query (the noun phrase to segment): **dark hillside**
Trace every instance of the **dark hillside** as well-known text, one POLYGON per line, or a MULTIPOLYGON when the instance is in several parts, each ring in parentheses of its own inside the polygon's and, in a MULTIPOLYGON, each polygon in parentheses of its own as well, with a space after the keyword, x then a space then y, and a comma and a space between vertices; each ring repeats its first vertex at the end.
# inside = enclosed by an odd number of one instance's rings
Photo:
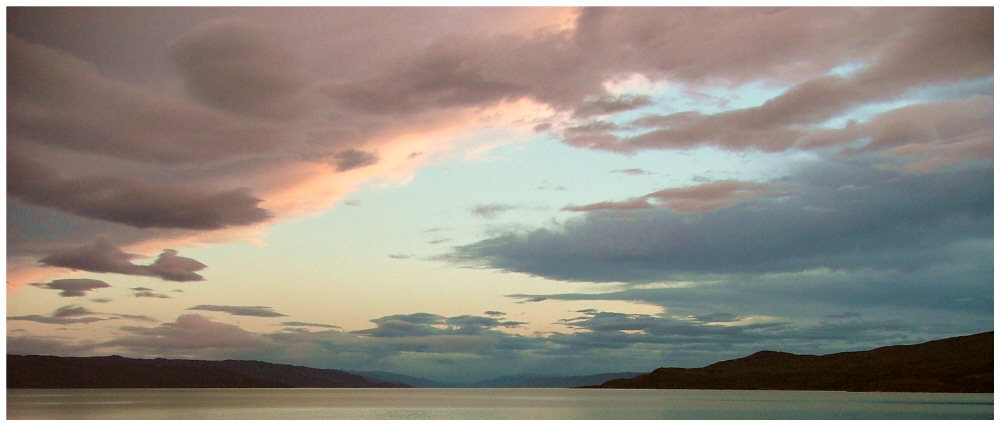
POLYGON ((993 331, 974 335, 950 338, 912 345, 888 346, 867 351, 838 353, 827 355, 798 355, 780 352, 762 351, 743 358, 715 363, 701 368, 661 368, 634 378, 612 380, 595 387, 610 388, 711 389, 821 390, 858 391, 985 393, 993 393, 993 331))
POLYGON ((22 388, 300 388, 304 387, 327 388, 339 387, 360 388, 387 387, 408 387, 403 385, 377 381, 338 370, 329 370, 267 363, 255 361, 208 361, 153 359, 131 359, 118 356, 98 357, 65 357, 7 354, 7 387, 11 389, 22 388))

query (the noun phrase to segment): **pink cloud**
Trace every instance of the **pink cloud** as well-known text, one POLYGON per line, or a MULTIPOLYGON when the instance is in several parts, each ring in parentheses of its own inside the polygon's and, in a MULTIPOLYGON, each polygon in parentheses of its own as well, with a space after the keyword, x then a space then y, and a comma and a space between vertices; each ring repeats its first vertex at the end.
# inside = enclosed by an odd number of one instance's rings
POLYGON ((603 202, 580 206, 570 206, 563 209, 564 211, 581 212, 603 210, 641 210, 661 207, 684 213, 700 213, 730 206, 764 196, 773 196, 786 193, 789 187, 784 184, 770 184, 730 181, 719 181, 706 183, 690 187, 664 189, 631 200, 619 202, 603 202))

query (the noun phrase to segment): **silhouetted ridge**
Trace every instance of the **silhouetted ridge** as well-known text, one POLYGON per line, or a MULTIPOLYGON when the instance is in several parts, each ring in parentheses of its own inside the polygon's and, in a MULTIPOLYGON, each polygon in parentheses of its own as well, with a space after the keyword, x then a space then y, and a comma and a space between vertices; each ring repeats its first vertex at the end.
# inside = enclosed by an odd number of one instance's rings
POLYGON ((993 393, 993 331, 973 335, 943 339, 914 345, 888 346, 867 351, 838 353, 826 355, 798 355, 784 352, 762 351, 743 358, 719 362, 700 368, 660 368, 632 379, 617 379, 592 387, 613 388, 810 390, 993 393))
POLYGON ((91 357, 66 357, 7 354, 7 388, 19 388, 336 388, 409 387, 405 385, 378 381, 342 371, 238 360, 213 361, 163 359, 132 359, 119 356, 91 357))

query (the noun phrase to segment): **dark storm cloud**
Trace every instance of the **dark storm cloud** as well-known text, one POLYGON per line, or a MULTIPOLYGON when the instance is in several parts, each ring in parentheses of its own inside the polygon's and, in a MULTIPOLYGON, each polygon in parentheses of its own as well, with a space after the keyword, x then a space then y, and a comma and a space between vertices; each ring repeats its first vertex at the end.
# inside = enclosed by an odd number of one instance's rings
POLYGON ((197 99, 220 109, 248 115, 270 118, 280 118, 292 116, 298 112, 299 95, 306 82, 306 76, 290 46, 285 46, 275 41, 276 36, 251 23, 237 20, 222 20, 207 23, 185 35, 171 47, 170 57, 184 79, 188 93, 197 99))
POLYGON ((261 306, 231 306, 209 305, 197 305, 186 309, 189 310, 197 310, 221 312, 239 316, 270 317, 282 317, 287 315, 276 312, 271 307, 261 306))
POLYGON ((131 261, 139 255, 124 252, 106 237, 101 237, 90 243, 64 246, 52 250, 38 262, 48 266, 61 267, 92 272, 158 277, 168 281, 200 281, 205 278, 195 272, 207 266, 193 259, 178 256, 175 250, 165 249, 151 265, 136 265, 131 261))
POLYGON ((92 279, 59 279, 46 283, 33 283, 31 285, 41 288, 56 290, 61 290, 60 296, 65 297, 80 297, 85 296, 87 292, 101 288, 107 288, 111 286, 103 281, 92 279))
POLYGON ((242 189, 213 193, 191 188, 163 187, 136 180, 113 176, 90 176, 74 178, 60 178, 53 170, 19 155, 9 155, 7 164, 8 194, 23 201, 87 218, 117 223, 140 228, 157 228, 207 230, 258 223, 270 218, 269 212, 256 206, 261 200, 250 195, 247 190, 242 189))
POLYGON ((541 229, 525 234, 508 234, 456 248, 446 259, 463 264, 530 274, 560 280, 602 282, 649 282, 697 274, 793 272, 819 268, 911 270, 933 259, 940 248, 965 241, 992 241, 992 165, 913 175, 878 169, 864 161, 844 160, 826 162, 801 171, 789 181, 796 186, 796 192, 778 197, 764 197, 691 216, 666 210, 610 211, 591 212, 556 229, 541 229))

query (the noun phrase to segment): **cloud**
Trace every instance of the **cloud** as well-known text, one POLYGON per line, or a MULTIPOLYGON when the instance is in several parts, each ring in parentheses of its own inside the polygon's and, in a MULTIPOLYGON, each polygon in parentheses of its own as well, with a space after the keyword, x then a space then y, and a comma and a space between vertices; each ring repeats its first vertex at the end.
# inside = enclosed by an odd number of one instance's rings
POLYGON ((198 315, 190 314, 179 316, 174 322, 162 324, 156 327, 123 327, 119 329, 127 335, 104 342, 101 346, 139 350, 146 352, 173 353, 193 350, 254 348, 271 345, 273 343, 267 338, 232 325, 215 322, 198 315))
POLYGON ((741 203, 760 197, 767 196, 772 197, 781 195, 787 191, 787 185, 728 181, 706 183, 686 188, 672 188, 654 192, 645 196, 647 199, 651 198, 657 201, 659 205, 678 212, 689 213, 705 212, 741 203))
POLYGON ((524 234, 510 233, 461 247, 441 259, 472 266, 530 274, 558 280, 598 282, 650 282, 697 274, 792 272, 821 268, 852 270, 866 268, 904 270, 915 268, 934 258, 935 248, 965 241, 992 239, 992 166, 974 166, 914 176, 872 167, 870 161, 834 160, 804 168, 789 180, 798 191, 778 197, 763 197, 700 214, 694 217, 665 210, 637 210, 626 213, 612 210, 590 212, 555 229, 540 229, 524 234), (807 206, 819 206, 837 211, 817 213, 807 206), (857 190, 840 190, 852 184, 857 190))
POLYGON ((160 298, 162 299, 171 298, 170 296, 160 293, 155 293, 153 289, 144 287, 134 287, 129 289, 134 292, 134 297, 151 298, 160 298))
POLYGON ((649 172, 647 172, 639 168, 631 168, 629 169, 615 170, 614 173, 619 173, 629 175, 640 175, 649 174, 649 172))
POLYGON ((202 190, 158 186, 135 180, 112 176, 93 176, 65 179, 58 176, 50 169, 16 154, 8 156, 8 193, 27 202, 87 218, 101 220, 142 228, 157 228, 207 230, 258 223, 270 219, 270 214, 257 206, 261 200, 250 195, 246 189, 240 189, 214 193, 206 193, 202 190))
POLYGON ((749 201, 762 196, 772 197, 788 193, 789 188, 787 184, 775 183, 763 183, 728 181, 718 181, 705 183, 691 187, 679 188, 670 188, 650 193, 640 197, 620 202, 602 202, 579 206, 567 206, 562 210, 574 212, 583 212, 607 210, 642 210, 660 207, 667 208, 680 213, 699 213, 714 210, 749 201))
POLYGON ((56 318, 76 317, 95 314, 94 313, 83 307, 72 305, 67 305, 59 308, 54 312, 52 316, 56 318))
POLYGON ((45 265, 93 272, 156 277, 169 281, 200 281, 205 278, 195 272, 204 269, 205 265, 193 259, 177 256, 177 251, 168 249, 163 251, 152 265, 135 265, 131 260, 139 256, 124 252, 107 238, 102 236, 90 243, 65 246, 53 249, 43 258, 38 261, 45 265))
POLYGON ((446 37, 432 43, 422 51, 383 73, 363 80, 331 84, 325 91, 339 103, 371 113, 386 114, 401 114, 429 108, 450 108, 495 103, 508 98, 513 100, 526 91, 518 85, 490 75, 494 70, 490 69, 489 48, 482 48, 483 40, 472 41, 461 37, 446 37))
POLYGON ((629 110, 652 104, 648 96, 624 94, 625 95, 611 96, 606 95, 592 100, 588 100, 581 103, 576 107, 573 113, 573 118, 578 118, 587 117, 595 115, 605 115, 629 110))
MULTIPOLYGON (((669 63, 658 64, 659 72, 681 77, 684 82, 693 83, 738 70, 723 62, 767 61, 738 71, 754 70, 780 81, 783 73, 764 69, 792 65, 784 62, 794 57, 801 62, 787 70, 803 71, 816 66, 829 71, 835 64, 825 62, 841 54, 840 61, 867 65, 848 77, 801 72, 792 87, 780 95, 758 106, 709 114, 696 111, 685 111, 639 119, 631 124, 655 128, 641 135, 619 137, 608 131, 590 133, 584 138, 571 135, 564 140, 573 145, 620 152, 632 152, 642 149, 666 149, 689 148, 707 144, 735 150, 754 148, 766 151, 780 151, 792 148, 822 132, 810 128, 860 105, 891 100, 923 87, 990 77, 992 73, 992 16, 989 9, 954 8, 881 11, 833 9, 830 17, 811 16, 809 28, 815 28, 815 22, 855 14, 841 23, 829 22, 827 29, 798 34, 805 29, 786 21, 796 15, 810 13, 802 10, 776 11, 765 18, 763 9, 753 9, 744 17, 722 16, 736 11, 722 10, 697 14, 690 11, 678 11, 677 16, 689 15, 690 21, 671 26, 676 17, 670 17, 655 24, 692 34, 700 34, 708 28, 715 28, 719 34, 703 34, 702 46, 719 45, 709 56, 691 59, 690 63, 678 63, 676 59, 695 54, 689 47, 649 56, 669 63), (824 40, 830 44, 818 50, 834 55, 824 58, 798 50, 834 34, 828 30, 847 30, 839 25, 855 25, 873 18, 887 12, 879 26, 861 30, 857 27, 840 34, 841 40, 824 40), (749 28, 740 26, 752 20, 768 26, 769 37, 749 37, 745 40, 721 40, 749 28), (862 44, 849 44, 854 37, 868 38, 881 31, 899 34, 901 42, 891 45, 868 39, 862 44), (756 45, 750 50, 736 53, 733 49, 760 42, 788 30, 795 41, 774 39, 769 47, 756 45), (731 57, 714 64, 701 75, 687 73, 684 68, 705 66, 713 62, 708 57, 727 51, 731 57), (754 52, 755 59, 747 57, 746 52, 754 52), (788 50, 773 50, 784 45, 788 50), (862 45, 872 50, 857 49, 862 45), (940 67, 928 66, 940 62, 940 67), (699 24, 705 28, 690 27, 699 24)), ((600 25, 608 34, 593 35, 598 39, 615 39, 619 42, 633 41, 634 29, 645 25, 652 31, 653 20, 628 15, 635 11, 585 11, 580 21, 625 24, 633 30, 616 30, 600 25)), ((677 42, 664 40, 655 50, 677 42)))
POLYGON ((852 122, 840 129, 831 129, 816 133, 802 143, 810 147, 844 144, 860 140, 867 142, 859 149, 878 152, 891 157, 916 159, 915 163, 907 164, 902 167, 909 172, 926 172, 961 161, 989 159, 993 157, 993 142, 994 138, 992 113, 993 101, 991 96, 974 96, 968 99, 931 102, 904 107, 877 114, 870 121, 863 123, 852 122))
POLYGON ((87 292, 101 288, 107 288, 111 286, 103 281, 92 279, 60 279, 45 283, 34 283, 31 285, 41 288, 56 290, 61 290, 60 296, 65 297, 80 297, 85 296, 87 292))
POLYGON ((319 323, 314 323, 294 321, 290 321, 286 322, 279 323, 283 326, 296 327, 316 327, 334 329, 340 329, 341 327, 334 325, 319 323))
POLYGON ((206 107, 167 97, 159 92, 143 87, 115 81, 100 75, 96 66, 58 50, 26 42, 16 37, 8 37, 8 44, 8 125, 9 137, 80 152, 151 163, 183 164, 216 161, 264 151, 274 146, 278 129, 271 125, 223 113, 206 107))
POLYGON ((224 110, 255 117, 276 118, 285 118, 296 115, 300 107, 300 94, 305 87, 307 76, 292 48, 276 41, 276 36, 249 22, 229 19, 208 22, 191 31, 175 42, 170 50, 170 58, 184 80, 186 89, 191 96, 207 104, 224 110))
POLYGON ((262 306, 231 306, 209 305, 199 305, 188 308, 188 310, 197 310, 223 312, 233 315, 242 316, 269 317, 277 317, 288 316, 274 311, 273 308, 262 306))
POLYGON ((473 214, 480 216, 487 219, 494 219, 498 214, 515 208, 514 206, 503 204, 481 204, 483 205, 478 205, 471 210, 473 214))
POLYGON ((394 315, 370 320, 376 324, 376 328, 354 331, 355 334, 386 338, 415 337, 453 335, 478 335, 486 333, 495 333, 495 328, 516 328, 525 323, 510 321, 502 321, 495 317, 504 315, 499 313, 486 316, 464 315, 449 317, 425 313, 414 313, 416 314, 394 315))
POLYGON ((90 316, 96 314, 83 307, 72 305, 68 305, 56 309, 51 316, 34 315, 12 316, 7 317, 7 321, 29 321, 47 324, 63 325, 78 324, 86 324, 106 320, 101 318, 90 316))
POLYGON ((361 151, 354 149, 349 149, 337 153, 333 155, 335 167, 338 172, 342 172, 367 166, 374 164, 378 162, 378 156, 372 153, 361 151))
POLYGON ((649 203, 645 197, 641 198, 618 202, 602 202, 589 204, 581 206, 568 206, 563 209, 564 211, 577 212, 581 212, 607 210, 643 210, 653 208, 653 205, 649 203))
POLYGON ((441 334, 443 330, 432 325, 442 324, 445 318, 439 315, 423 313, 415 313, 417 314, 397 315, 388 316, 370 320, 376 324, 376 328, 356 331, 353 333, 377 337, 429 336, 441 334))

